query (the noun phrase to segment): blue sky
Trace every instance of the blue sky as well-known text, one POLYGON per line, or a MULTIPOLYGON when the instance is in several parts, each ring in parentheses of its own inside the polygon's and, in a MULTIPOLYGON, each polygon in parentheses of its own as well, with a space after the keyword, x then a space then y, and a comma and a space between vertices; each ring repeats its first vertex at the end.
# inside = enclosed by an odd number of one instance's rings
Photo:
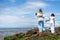
POLYGON ((60 18, 59 19, 60 15, 60 1, 58 0, 0 0, 0 28, 14 28, 27 27, 36 27, 37 25, 37 19, 35 15, 34 14, 34 13, 38 12, 39 9, 42 8, 43 12, 45 15, 45 16, 49 18, 51 13, 54 13, 56 16, 55 15, 56 19, 56 26, 60 26, 59 23, 60 25, 60 20, 59 22, 60 18))

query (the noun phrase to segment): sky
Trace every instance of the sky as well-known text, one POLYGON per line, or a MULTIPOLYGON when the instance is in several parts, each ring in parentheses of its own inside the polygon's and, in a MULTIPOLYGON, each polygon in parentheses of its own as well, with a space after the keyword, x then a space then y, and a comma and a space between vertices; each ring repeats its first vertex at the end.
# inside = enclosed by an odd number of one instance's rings
MULTIPOLYGON (((29 27, 27 28, 32 27, 37 27, 37 17, 35 15, 36 11, 37 13, 39 9, 42 8, 43 12, 47 18, 49 18, 51 13, 54 13, 55 15, 56 22, 56 26, 60 26, 59 23, 60 25, 60 17, 59 19, 60 15, 60 1, 58 0, 0 0, 0 28, 22 28, 29 27)), ((47 23, 44 24, 47 26, 49 26, 49 24, 47 23)))

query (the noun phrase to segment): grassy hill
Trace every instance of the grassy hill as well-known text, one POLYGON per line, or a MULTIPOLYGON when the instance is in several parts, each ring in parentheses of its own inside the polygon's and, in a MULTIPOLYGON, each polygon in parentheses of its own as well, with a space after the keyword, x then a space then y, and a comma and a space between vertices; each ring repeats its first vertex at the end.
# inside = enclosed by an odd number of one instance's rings
POLYGON ((47 32, 47 30, 41 34, 43 35, 41 36, 39 36, 38 29, 34 28, 36 29, 29 30, 25 33, 18 33, 11 36, 4 37, 4 40, 60 40, 60 27, 56 28, 57 35, 51 34, 49 30, 47 32))

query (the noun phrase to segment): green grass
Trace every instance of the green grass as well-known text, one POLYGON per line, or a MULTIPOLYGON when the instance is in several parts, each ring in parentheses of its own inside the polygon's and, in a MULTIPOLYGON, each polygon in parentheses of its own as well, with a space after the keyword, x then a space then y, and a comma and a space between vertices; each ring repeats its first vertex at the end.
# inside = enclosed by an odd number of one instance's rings
MULTIPOLYGON (((51 33, 47 31, 48 32, 44 32, 44 35, 46 36, 39 37, 41 36, 36 35, 38 36, 34 36, 37 34, 32 35, 27 38, 30 40, 60 40, 60 29, 60 27, 58 31, 57 29, 57 32, 59 35, 52 35, 51 33)), ((25 34, 24 33, 22 34, 21 32, 20 34, 16 34, 11 36, 8 36, 4 37, 4 40, 25 40, 26 38, 25 34)), ((29 32, 30 32, 30 31, 29 30, 29 32)))
MULTIPOLYGON (((60 36, 58 35, 53 35, 49 34, 49 35, 41 37, 37 36, 33 37, 35 36, 29 38, 29 40, 60 40, 60 36)), ((14 35, 12 36, 8 36, 3 39, 6 40, 25 40, 25 36, 24 36, 20 38, 14 35)))

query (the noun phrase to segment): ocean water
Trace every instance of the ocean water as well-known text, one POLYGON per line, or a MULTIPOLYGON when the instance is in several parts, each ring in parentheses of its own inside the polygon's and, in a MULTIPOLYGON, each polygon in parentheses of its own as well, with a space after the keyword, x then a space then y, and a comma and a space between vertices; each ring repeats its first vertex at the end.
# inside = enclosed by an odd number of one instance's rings
POLYGON ((33 29, 31 28, 0 28, 0 40, 4 40, 4 37, 7 36, 11 35, 22 32, 24 33, 28 31, 27 30, 33 29))

